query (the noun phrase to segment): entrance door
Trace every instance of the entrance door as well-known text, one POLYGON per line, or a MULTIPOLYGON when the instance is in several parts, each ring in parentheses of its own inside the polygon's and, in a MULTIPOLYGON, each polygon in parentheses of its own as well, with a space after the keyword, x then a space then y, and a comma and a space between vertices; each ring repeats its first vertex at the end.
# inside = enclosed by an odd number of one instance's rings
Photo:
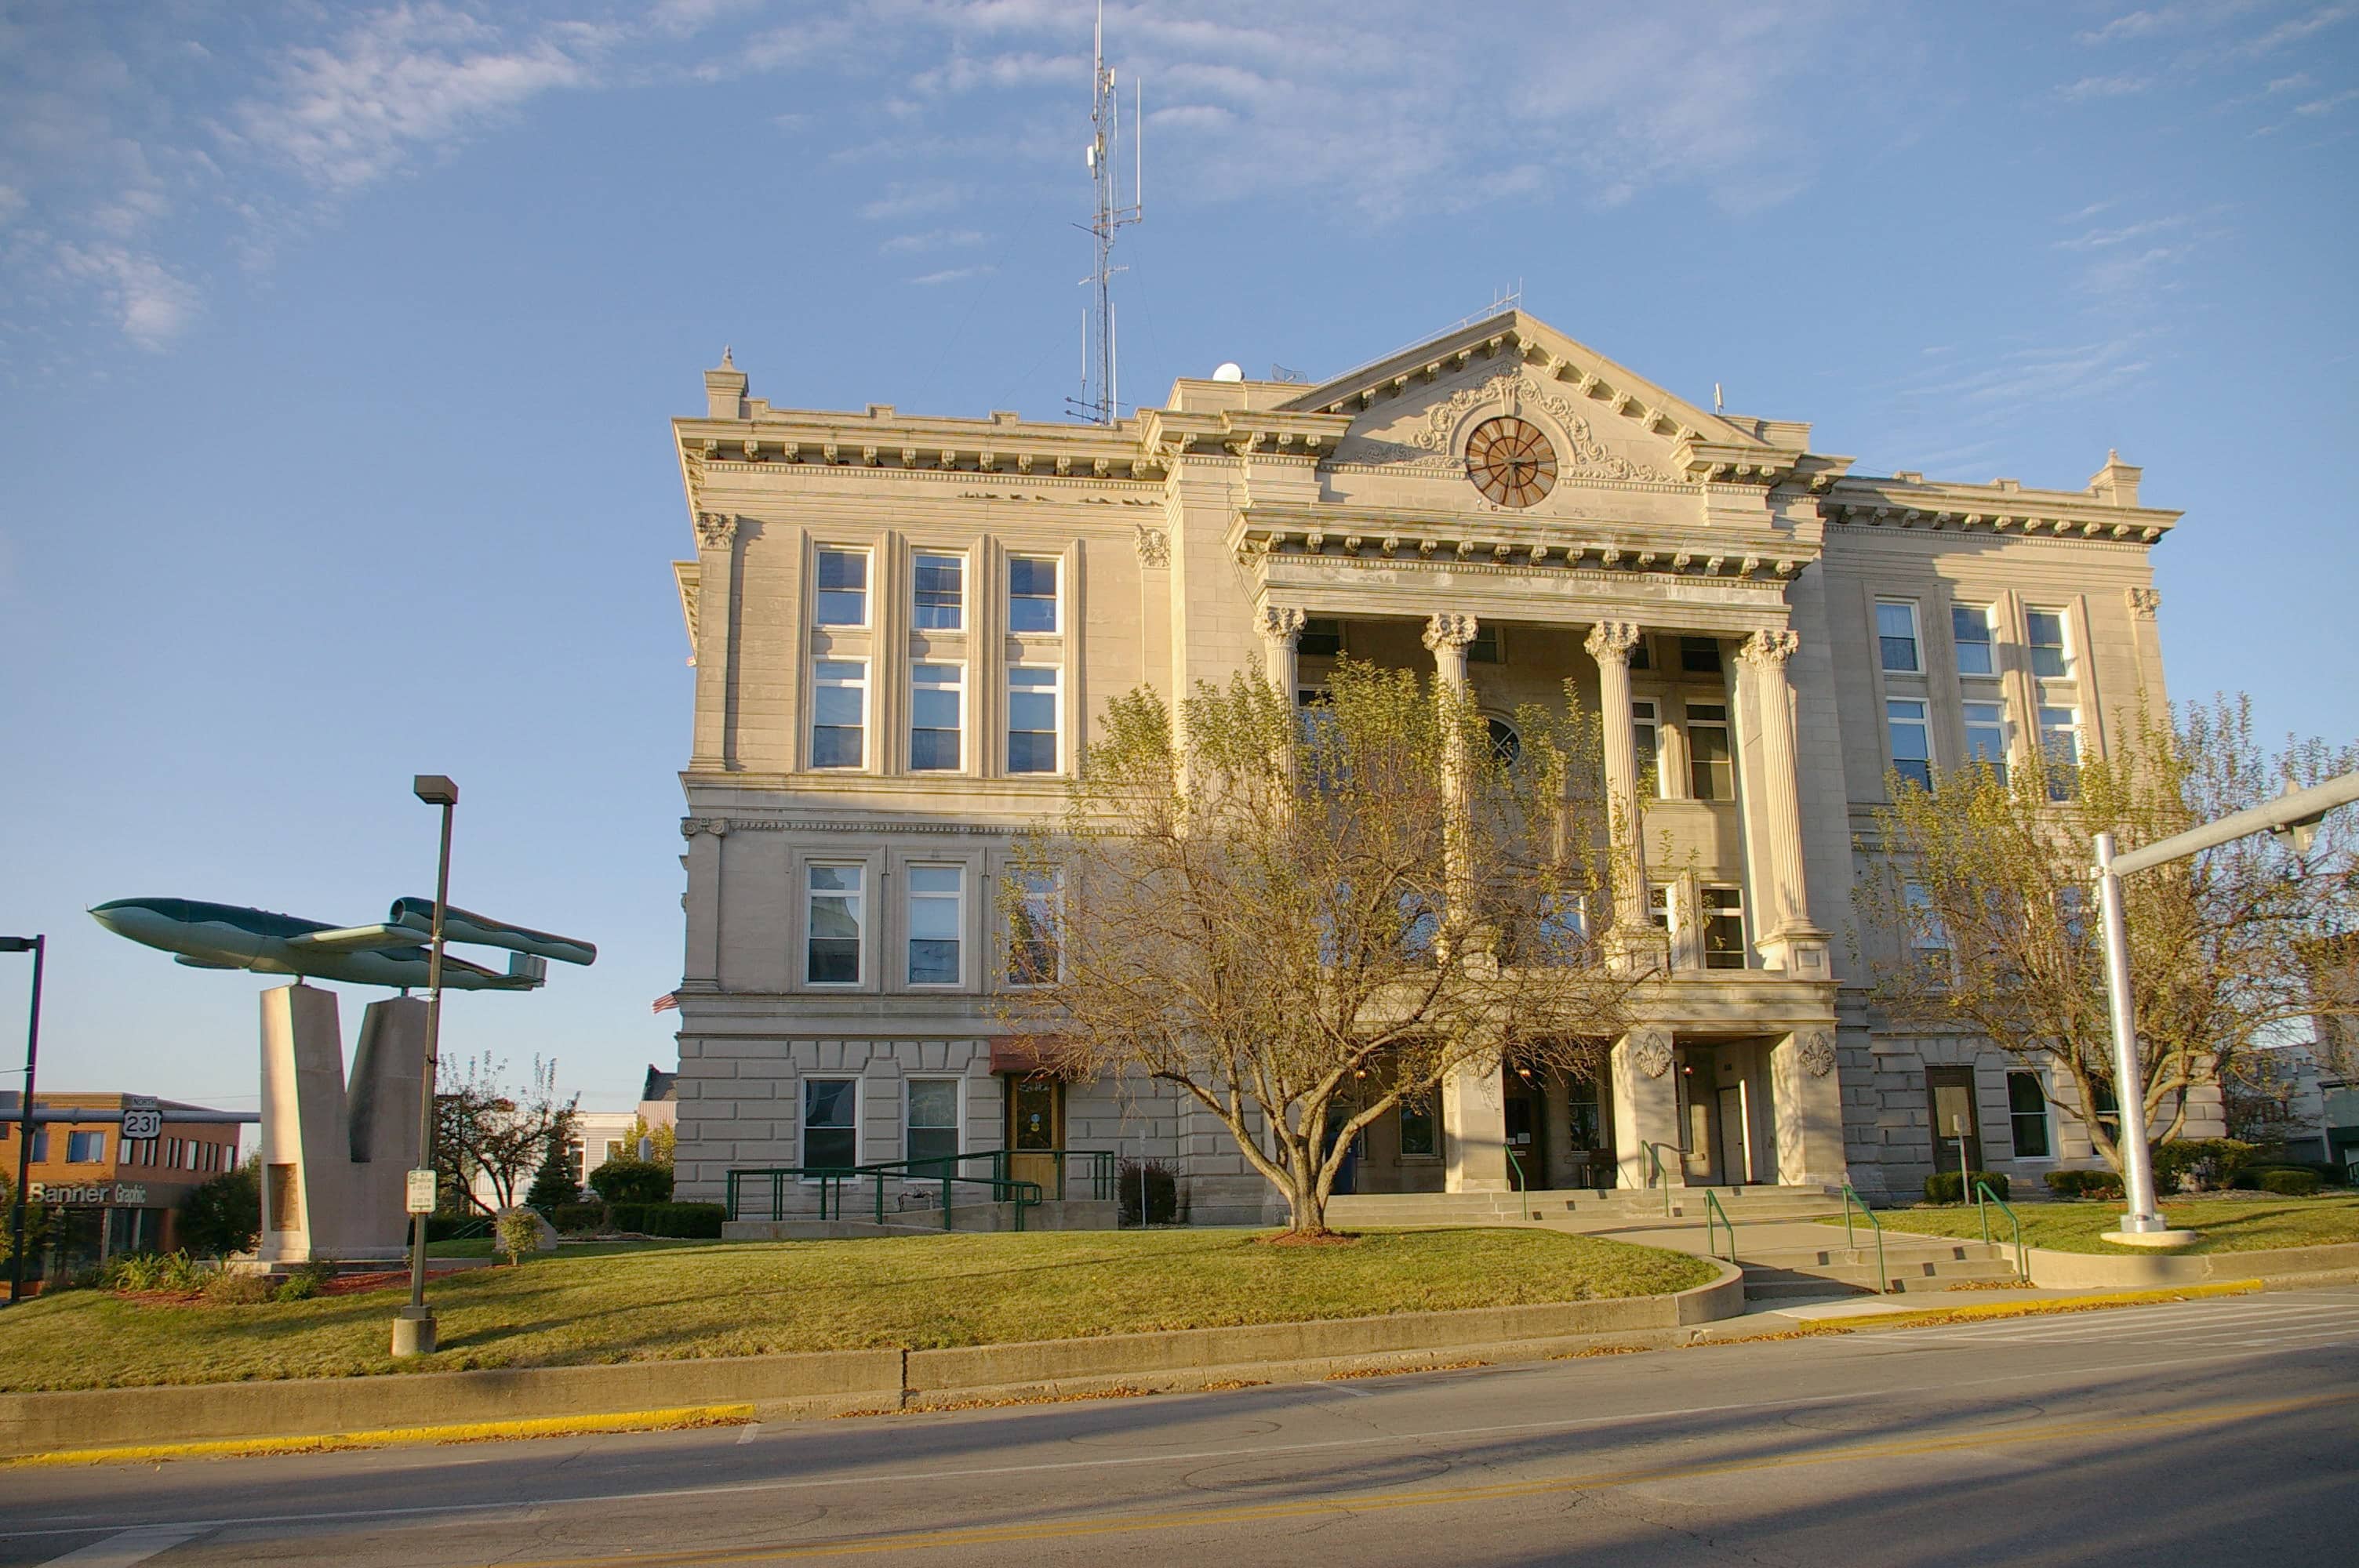
POLYGON ((1504 1125, 1506 1146, 1511 1158, 1507 1173, 1511 1185, 1525 1190, 1544 1189, 1547 1185, 1543 1133, 1545 1119, 1542 1093, 1536 1082, 1510 1068, 1503 1070, 1504 1125))
POLYGON ((1934 1140, 1934 1166, 1937 1171, 1954 1172, 1959 1169, 1959 1138, 1962 1128, 1967 1164, 1977 1173, 1984 1168, 1975 1101, 1973 1071, 1971 1067, 1938 1066, 1925 1070, 1934 1140))
POLYGON ((1722 1184, 1733 1185, 1754 1182, 1747 1135, 1748 1123, 1746 1086, 1742 1082, 1718 1089, 1719 1179, 1722 1184))
POLYGON ((1063 1149, 1064 1114, 1064 1082, 1046 1076, 1010 1077, 1006 1078, 1007 1122, 1005 1145, 1011 1151, 1008 1162, 1010 1179, 1039 1183, 1045 1198, 1053 1200, 1061 1197, 1058 1158, 1050 1152, 1063 1149))

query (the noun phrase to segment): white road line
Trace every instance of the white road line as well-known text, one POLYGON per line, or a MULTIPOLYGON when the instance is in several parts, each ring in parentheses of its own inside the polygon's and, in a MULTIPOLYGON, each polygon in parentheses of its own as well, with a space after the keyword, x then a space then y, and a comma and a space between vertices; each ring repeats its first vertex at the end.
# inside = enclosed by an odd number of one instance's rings
POLYGON ((747 1424, 735 1440, 736 1444, 742 1445, 753 1442, 761 1429, 761 1423, 757 1422, 747 1424))
POLYGON ((1328 1391, 1341 1394, 1358 1399, 1364 1399, 1374 1397, 1371 1391, 1353 1388, 1343 1383, 1335 1383, 1328 1391))
POLYGON ((130 1568, 201 1534, 204 1527, 176 1526, 146 1527, 124 1531, 49 1561, 42 1568, 130 1568))

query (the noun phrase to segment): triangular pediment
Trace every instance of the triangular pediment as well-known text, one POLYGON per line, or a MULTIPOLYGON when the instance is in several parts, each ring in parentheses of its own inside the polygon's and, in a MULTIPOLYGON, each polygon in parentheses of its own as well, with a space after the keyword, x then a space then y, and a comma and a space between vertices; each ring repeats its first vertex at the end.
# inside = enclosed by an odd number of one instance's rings
POLYGON ((1680 483, 1684 478, 1680 450, 1709 447, 1719 456, 1780 452, 1753 428, 1696 406, 1521 311, 1509 311, 1447 332, 1311 388, 1285 405, 1295 411, 1352 415, 1354 423, 1335 460, 1440 468, 1456 467, 1465 424, 1491 414, 1512 410, 1557 427, 1568 472, 1596 479, 1680 483))

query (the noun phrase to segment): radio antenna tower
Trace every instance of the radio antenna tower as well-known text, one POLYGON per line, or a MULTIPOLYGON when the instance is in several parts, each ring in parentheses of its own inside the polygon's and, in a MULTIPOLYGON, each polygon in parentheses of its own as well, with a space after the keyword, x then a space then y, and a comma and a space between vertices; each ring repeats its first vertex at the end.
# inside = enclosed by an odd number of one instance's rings
POLYGON ((1083 315, 1082 394, 1067 401, 1076 416, 1108 427, 1119 419, 1116 325, 1111 288, 1114 274, 1126 269, 1113 265, 1112 254, 1119 230, 1142 222, 1141 179, 1143 168, 1140 131, 1143 124, 1143 89, 1135 78, 1134 143, 1134 182, 1130 202, 1122 202, 1112 153, 1120 133, 1119 95, 1114 74, 1104 63, 1103 0, 1099 0, 1094 42, 1093 140, 1085 154, 1095 198, 1093 220, 1087 228, 1093 237, 1095 269, 1081 285, 1093 290, 1093 308, 1083 315))

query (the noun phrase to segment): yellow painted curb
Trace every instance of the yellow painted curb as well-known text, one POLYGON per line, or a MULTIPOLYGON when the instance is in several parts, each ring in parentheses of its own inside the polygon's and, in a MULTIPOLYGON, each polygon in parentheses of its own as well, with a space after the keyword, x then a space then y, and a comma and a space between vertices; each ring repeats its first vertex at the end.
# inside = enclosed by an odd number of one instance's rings
POLYGON ((755 1420, 752 1404, 727 1404, 635 1411, 386 1429, 323 1434, 146 1444, 64 1451, 0 1458, 0 1468, 341 1451, 409 1443, 458 1443, 616 1432, 631 1432, 745 1423, 755 1420))
POLYGON ((1931 1324, 1989 1321, 2256 1293, 2263 1290, 2262 1281, 2247 1280, 2052 1298, 2036 1301, 1967 1304, 1838 1320, 1846 1327, 1921 1326, 1931 1324))

